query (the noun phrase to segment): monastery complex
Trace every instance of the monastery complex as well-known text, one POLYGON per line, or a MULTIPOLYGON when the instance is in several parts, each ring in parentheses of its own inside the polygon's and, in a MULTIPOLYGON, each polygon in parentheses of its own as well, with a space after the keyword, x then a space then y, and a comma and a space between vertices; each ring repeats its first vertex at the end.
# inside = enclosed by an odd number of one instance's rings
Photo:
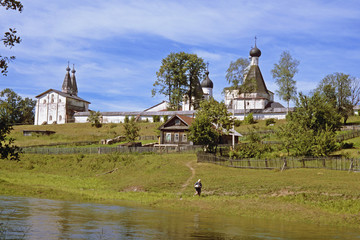
MULTIPOLYGON (((284 119, 288 110, 279 103, 274 101, 274 93, 268 90, 260 70, 259 63, 261 52, 257 47, 255 42, 255 47, 251 49, 250 54, 251 62, 243 84, 252 84, 253 86, 249 92, 239 94, 237 90, 233 90, 229 89, 225 91, 225 97, 224 101, 229 110, 238 120, 244 120, 244 114, 253 113, 254 119, 266 119, 271 118, 284 119)), ((56 123, 61 124, 74 122, 79 123, 85 123, 90 114, 89 105, 91 103, 79 97, 75 74, 75 69, 73 68, 70 75, 70 69, 68 65, 66 72, 61 91, 50 89, 36 96, 37 101, 35 113, 35 125, 48 124, 56 123)), ((131 117, 134 116, 138 120, 153 121, 153 116, 159 116, 162 122, 165 116, 171 117, 177 114, 190 117, 194 117, 196 113, 188 98, 184 97, 181 111, 168 111, 168 102, 164 101, 156 105, 142 111, 126 112, 102 112, 102 123, 117 123, 124 122, 125 116, 131 117)), ((214 85, 209 76, 208 70, 203 81, 198 83, 198 90, 205 100, 213 96, 213 89, 214 85)))

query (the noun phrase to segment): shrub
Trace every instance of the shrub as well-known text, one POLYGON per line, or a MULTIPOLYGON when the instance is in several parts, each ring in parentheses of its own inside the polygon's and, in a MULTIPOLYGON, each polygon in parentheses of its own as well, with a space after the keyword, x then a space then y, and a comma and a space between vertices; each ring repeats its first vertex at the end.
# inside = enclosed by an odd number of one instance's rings
POLYGON ((97 128, 103 127, 102 126, 102 122, 101 124, 102 118, 102 116, 100 112, 99 111, 95 112, 96 111, 90 111, 90 114, 88 118, 87 117, 87 121, 91 123, 91 125, 96 127, 97 128))
POLYGON ((265 121, 266 126, 268 126, 272 124, 275 124, 276 122, 274 118, 273 118, 266 119, 266 123, 265 121))
POLYGON ((237 119, 235 119, 234 122, 235 127, 239 127, 241 125, 242 121, 237 119))
POLYGON ((355 143, 349 142, 344 142, 341 144, 341 148, 344 149, 349 149, 353 148, 354 144, 355 143))
POLYGON ((163 120, 164 122, 168 121, 168 116, 166 114, 164 117, 163 115, 163 120))
POLYGON ((156 115, 153 115, 153 122, 160 122, 160 116, 156 115))
POLYGON ((248 114, 245 118, 244 121, 246 124, 254 124, 255 122, 254 118, 253 117, 253 113, 248 114))

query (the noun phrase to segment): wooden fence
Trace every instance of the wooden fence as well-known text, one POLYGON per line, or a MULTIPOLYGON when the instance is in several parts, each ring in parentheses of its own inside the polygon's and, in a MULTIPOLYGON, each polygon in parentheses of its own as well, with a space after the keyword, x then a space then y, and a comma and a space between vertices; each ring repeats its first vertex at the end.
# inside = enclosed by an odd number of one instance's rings
POLYGON ((108 147, 73 147, 69 148, 65 147, 59 148, 53 147, 27 148, 23 148, 22 151, 23 153, 32 154, 105 154, 117 152, 120 153, 143 153, 147 152, 160 153, 186 152, 196 152, 199 148, 199 146, 187 145, 182 146, 161 146, 147 147, 126 147, 122 146, 108 147))
POLYGON ((359 137, 360 135, 360 130, 349 130, 347 131, 346 132, 346 133, 339 135, 336 137, 338 142, 342 142, 342 141, 350 139, 357 137, 359 137))
POLYGON ((200 151, 197 155, 197 162, 204 162, 216 164, 229 167, 251 169, 278 169, 303 168, 321 168, 335 170, 339 170, 360 171, 360 159, 352 159, 336 157, 318 158, 295 158, 261 159, 231 159, 224 157, 216 156, 212 154, 200 153, 200 151))

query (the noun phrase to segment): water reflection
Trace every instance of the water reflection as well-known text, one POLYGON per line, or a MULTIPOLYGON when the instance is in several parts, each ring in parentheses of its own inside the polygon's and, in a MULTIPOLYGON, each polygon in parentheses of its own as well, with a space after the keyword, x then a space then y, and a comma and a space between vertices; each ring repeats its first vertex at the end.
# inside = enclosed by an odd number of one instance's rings
POLYGON ((172 212, 132 207, 72 202, 68 201, 58 201, 42 199, 0 196, 0 223, 6 223, 6 237, 0 233, 0 239, 20 239, 25 232, 26 239, 250 239, 338 239, 360 239, 360 234, 358 230, 340 229, 302 224, 287 223, 237 217, 228 217, 213 215, 192 213, 172 212))

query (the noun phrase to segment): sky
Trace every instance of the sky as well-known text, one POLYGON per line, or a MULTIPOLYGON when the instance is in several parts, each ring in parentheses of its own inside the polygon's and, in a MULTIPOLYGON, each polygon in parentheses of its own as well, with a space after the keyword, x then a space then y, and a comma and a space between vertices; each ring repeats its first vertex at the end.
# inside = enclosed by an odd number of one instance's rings
MULTIPOLYGON (((275 93, 278 88, 271 74, 271 69, 279 62, 282 51, 289 51, 292 57, 300 61, 299 71, 295 76, 297 91, 307 94, 316 87, 325 76, 337 72, 345 73, 360 78, 360 1, 356 0, 234 0, 175 0, 60 0, 54 1, 32 0, 22 0, 24 8, 21 13, 0 8, 0 32, 5 32, 9 27, 16 28, 23 41, 11 49, 0 46, 0 56, 16 55, 16 60, 10 63, 7 76, 0 76, 0 89, 10 88, 23 97, 33 97, 51 88, 60 90, 64 79, 68 62, 75 66, 79 97, 91 102, 90 109, 97 111, 141 111, 167 99, 161 95, 152 97, 151 93, 162 59, 172 52, 181 52, 194 53, 209 63, 209 76, 214 84, 214 98, 219 101, 223 100, 222 89, 229 86, 225 78, 226 71, 230 62, 242 57, 248 57, 256 35, 258 47, 262 53, 258 63, 268 89, 275 93)), ((275 94, 275 101, 287 105, 275 94)))

